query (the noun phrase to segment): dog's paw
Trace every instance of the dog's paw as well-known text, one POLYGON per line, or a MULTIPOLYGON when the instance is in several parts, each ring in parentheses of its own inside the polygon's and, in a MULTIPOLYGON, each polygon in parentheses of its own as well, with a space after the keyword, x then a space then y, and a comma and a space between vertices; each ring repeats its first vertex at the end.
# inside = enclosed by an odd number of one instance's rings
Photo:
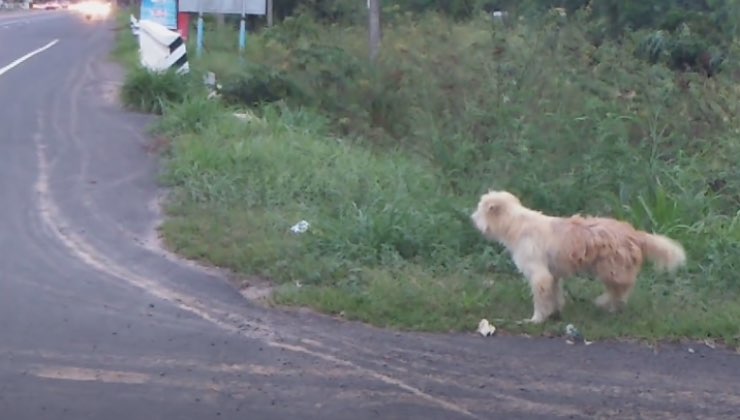
POLYGON ((530 318, 526 318, 516 322, 517 325, 528 324, 540 324, 546 321, 547 318, 543 316, 540 314, 535 314, 530 318))
POLYGON ((542 323, 547 319, 539 313, 532 316, 532 317, 526 320, 527 323, 534 324, 540 324, 542 323))

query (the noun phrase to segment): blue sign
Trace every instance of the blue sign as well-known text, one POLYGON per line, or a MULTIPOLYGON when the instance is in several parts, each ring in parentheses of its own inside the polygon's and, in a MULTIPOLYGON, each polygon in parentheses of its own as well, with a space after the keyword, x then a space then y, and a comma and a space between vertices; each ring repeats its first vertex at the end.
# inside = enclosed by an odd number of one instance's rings
POLYGON ((140 20, 148 20, 153 21, 171 29, 177 29, 177 15, 178 9, 177 4, 177 0, 142 0, 141 3, 140 16, 140 20))

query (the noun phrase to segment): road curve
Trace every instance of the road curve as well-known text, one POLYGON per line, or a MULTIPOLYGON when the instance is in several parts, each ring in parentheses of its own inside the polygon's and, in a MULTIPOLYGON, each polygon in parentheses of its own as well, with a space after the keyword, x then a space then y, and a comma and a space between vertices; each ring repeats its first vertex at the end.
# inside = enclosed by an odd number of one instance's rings
POLYGON ((122 71, 107 60, 115 36, 111 23, 88 23, 64 11, 34 14, 0 15, 0 74, 0 337, 0 418, 14 420, 71 419, 362 419, 707 418, 740 418, 740 357, 733 352, 696 346, 693 354, 678 346, 665 346, 656 351, 643 346, 616 343, 570 346, 560 340, 513 337, 482 338, 473 334, 400 334, 297 311, 268 310, 244 300, 219 273, 182 262, 159 248, 154 229, 159 219, 156 157, 148 153, 144 128, 152 118, 121 111, 115 97, 122 71), (21 57, 47 47, 9 68, 21 57))

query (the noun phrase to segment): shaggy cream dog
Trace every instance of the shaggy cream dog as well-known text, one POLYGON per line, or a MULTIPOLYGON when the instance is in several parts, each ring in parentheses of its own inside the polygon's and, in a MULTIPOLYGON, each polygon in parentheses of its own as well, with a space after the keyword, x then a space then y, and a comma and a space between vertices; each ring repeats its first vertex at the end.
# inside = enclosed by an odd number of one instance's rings
POLYGON ((481 197, 476 210, 471 217, 477 229, 488 239, 497 241, 507 248, 520 272, 527 278, 533 294, 534 312, 528 322, 542 323, 552 315, 560 312, 564 307, 563 283, 565 279, 578 273, 589 274, 602 280, 606 291, 596 299, 596 304, 610 311, 615 311, 627 302, 645 259, 652 261, 658 269, 671 272, 686 262, 685 251, 681 245, 668 237, 637 230, 628 223, 610 218, 572 216, 568 218, 549 216, 523 206, 517 197, 507 191, 490 191, 481 197))

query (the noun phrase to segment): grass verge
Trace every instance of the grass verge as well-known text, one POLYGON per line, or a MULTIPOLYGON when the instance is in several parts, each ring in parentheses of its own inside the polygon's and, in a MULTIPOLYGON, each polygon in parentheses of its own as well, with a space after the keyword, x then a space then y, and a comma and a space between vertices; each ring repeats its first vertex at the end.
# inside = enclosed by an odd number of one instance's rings
MULTIPOLYGON (((740 343, 740 284, 735 274, 740 265, 740 177, 733 156, 740 156, 737 104, 740 94, 730 71, 712 80, 641 62, 630 55, 629 44, 589 45, 577 23, 566 28, 520 25, 503 32, 482 21, 454 24, 433 16, 386 28, 384 56, 372 73, 364 62, 363 31, 357 28, 315 27, 311 21, 289 23, 250 38, 249 64, 240 63, 234 50, 213 48, 193 64, 195 74, 209 68, 225 76, 226 102, 209 101, 198 94, 166 99, 158 132, 171 138, 171 148, 165 155, 165 183, 173 188, 163 229, 167 244, 182 255, 232 269, 239 274, 265 277, 276 283, 274 302, 309 307, 382 326, 433 331, 471 330, 483 316, 513 332, 560 333, 563 323, 574 322, 589 339, 624 337, 658 339, 686 337, 740 343), (645 270, 627 310, 619 315, 603 314, 590 303, 601 286, 584 278, 567 283, 569 299, 563 320, 540 327, 522 327, 511 322, 530 316, 530 294, 501 247, 485 242, 466 219, 479 194, 489 186, 504 187, 519 193, 527 204, 551 213, 587 212, 616 215, 644 229, 665 233, 686 244, 690 265, 672 277, 645 270), (254 118, 246 122, 233 117, 233 110, 251 105, 254 118), (312 226, 303 234, 290 233, 290 226, 305 218, 312 226), (298 24, 315 31, 296 31, 298 24)), ((126 82, 131 89, 143 85, 134 71, 126 82)), ((142 108, 139 93, 128 99, 129 104, 142 108)), ((174 78, 166 86, 187 86, 174 78)))

